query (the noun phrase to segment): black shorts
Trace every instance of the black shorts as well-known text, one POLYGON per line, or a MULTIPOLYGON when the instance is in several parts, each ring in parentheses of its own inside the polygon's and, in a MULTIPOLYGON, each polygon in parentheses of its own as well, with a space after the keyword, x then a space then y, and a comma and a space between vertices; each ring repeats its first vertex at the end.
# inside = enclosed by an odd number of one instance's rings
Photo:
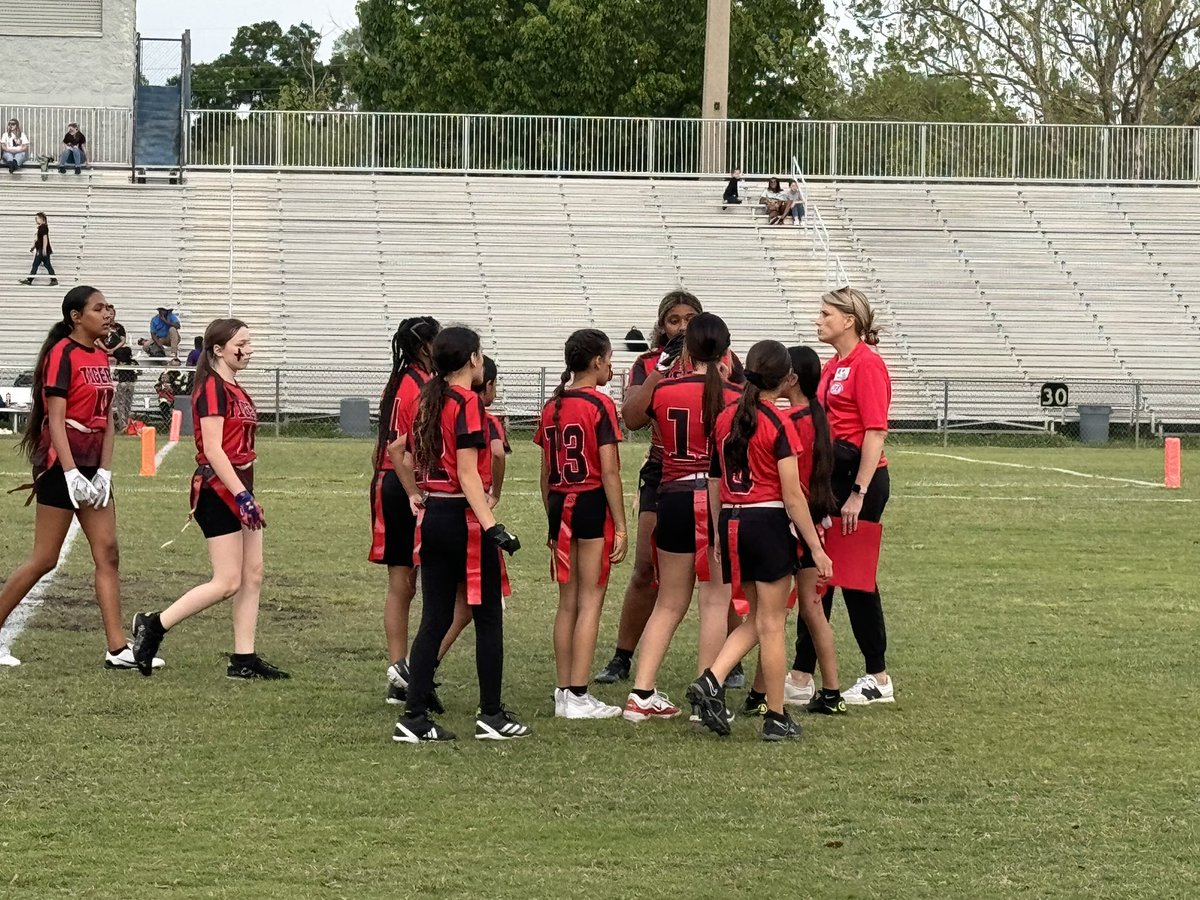
MULTIPOLYGON (((236 512, 206 483, 199 489, 193 516, 206 539, 238 533, 242 530, 241 521, 236 512)), ((237 470, 238 476, 247 490, 253 491, 253 467, 243 470, 237 470)))
MULTIPOLYGON (((695 503, 696 495, 706 491, 706 480, 702 478, 700 484, 690 481, 677 488, 670 486, 659 489, 658 504, 658 516, 654 533, 655 544, 658 550, 677 554, 694 554, 696 550, 696 538, 695 503)), ((710 543, 712 539, 711 519, 701 525, 708 531, 710 543)))
MULTIPOLYGON (((71 502, 67 488, 64 470, 60 462, 56 464, 42 473, 34 482, 36 500, 38 504, 60 509, 71 510, 76 509, 71 502)), ((78 471, 85 477, 91 480, 99 469, 94 466, 78 466, 78 471)))
POLYGON ((387 470, 376 473, 371 489, 372 545, 369 557, 370 561, 391 566, 413 567, 416 520, 412 513, 407 494, 394 471, 387 470))
MULTIPOLYGON (((607 498, 603 487, 578 493, 572 517, 572 539, 586 540, 603 538, 608 514, 607 498)), ((563 509, 567 494, 559 492, 551 492, 549 496, 548 517, 548 537, 552 542, 557 540, 561 524, 563 509)))
POLYGON ((657 513, 659 487, 662 480, 662 460, 647 459, 639 471, 638 494, 638 506, 639 516, 644 513, 657 513))
POLYGON ((733 553, 737 553, 742 583, 753 582, 769 583, 793 575, 798 569, 798 556, 797 539, 793 533, 790 519, 785 509, 766 507, 737 509, 723 508, 720 517, 720 534, 723 581, 732 584, 732 565, 733 553), (739 528, 737 545, 735 549, 729 547, 729 523, 736 517, 739 528))

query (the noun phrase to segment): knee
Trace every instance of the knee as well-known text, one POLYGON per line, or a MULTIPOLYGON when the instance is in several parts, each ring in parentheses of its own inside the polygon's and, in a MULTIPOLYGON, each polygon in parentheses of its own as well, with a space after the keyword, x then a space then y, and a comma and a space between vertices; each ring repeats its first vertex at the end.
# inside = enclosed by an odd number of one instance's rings
POLYGON ((240 575, 228 575, 214 578, 211 583, 220 591, 223 598, 227 599, 237 593, 243 584, 240 575))
POLYGON ((654 581, 654 568, 652 562, 648 560, 637 560, 635 564, 631 577, 631 584, 638 589, 649 589, 654 581))
POLYGON ((92 553, 97 571, 117 571, 119 567, 119 552, 118 545, 113 541, 92 547, 92 553))
POLYGON ((39 579, 53 571, 57 564, 58 560, 57 555, 53 556, 36 555, 28 561, 27 565, 32 575, 39 579))

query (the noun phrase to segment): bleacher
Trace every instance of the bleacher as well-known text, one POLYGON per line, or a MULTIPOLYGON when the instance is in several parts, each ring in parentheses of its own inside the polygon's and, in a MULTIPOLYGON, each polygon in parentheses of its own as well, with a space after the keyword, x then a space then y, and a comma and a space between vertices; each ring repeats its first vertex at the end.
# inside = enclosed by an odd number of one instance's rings
MULTIPOLYGON (((720 209, 718 181, 438 175, 345 175, 190 172, 185 185, 132 186, 123 174, 94 172, 81 178, 0 180, 0 208, 9 238, 0 249, 0 264, 12 287, 7 327, 0 335, 0 366, 27 366, 61 302, 62 290, 15 284, 28 270, 34 211, 48 213, 62 287, 86 281, 106 291, 134 341, 158 305, 174 305, 184 320, 185 343, 229 307, 232 262, 232 308, 255 332, 264 408, 271 408, 277 367, 283 404, 291 411, 332 411, 344 395, 374 396, 389 361, 389 336, 402 317, 426 312, 477 328, 507 374, 501 399, 515 411, 536 403, 543 366, 553 384, 561 367, 560 343, 576 327, 601 327, 617 342, 632 325, 648 333, 658 298, 677 285, 692 291, 729 322, 739 353, 764 336, 813 344, 813 321, 828 272, 809 228, 769 227, 745 206, 720 209)), ((809 184, 809 207, 820 210, 847 275, 874 299, 886 332, 881 348, 896 381, 896 419, 938 421, 952 387, 955 421, 1044 422, 1035 387, 1046 380, 1145 381, 1148 412, 1174 421, 1200 419, 1193 390, 1175 389, 1169 382, 1200 381, 1200 265, 1192 252, 1200 227, 1189 190, 847 182, 809 184)), ((619 349, 615 365, 626 366, 632 355, 619 349)))

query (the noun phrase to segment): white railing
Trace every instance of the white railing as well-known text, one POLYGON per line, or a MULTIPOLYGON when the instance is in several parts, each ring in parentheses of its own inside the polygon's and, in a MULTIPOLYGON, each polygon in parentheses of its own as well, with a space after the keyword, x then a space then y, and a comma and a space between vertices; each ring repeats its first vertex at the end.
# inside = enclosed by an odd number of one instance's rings
POLYGON ((622 118, 338 112, 192 111, 189 116, 188 159, 191 166, 228 168, 267 169, 330 169, 372 171, 691 176, 721 174, 736 166, 750 177, 760 178, 788 171, 793 157, 810 178, 1141 183, 1200 183, 1200 128, 1164 126, 1125 127, 1018 124, 979 124, 622 118))
POLYGON ((823 255, 825 267, 824 283, 836 288, 850 285, 850 280, 842 265, 839 255, 831 247, 828 231, 820 211, 812 197, 810 189, 796 158, 792 157, 792 178, 801 185, 805 206, 805 218, 812 234, 814 255, 823 255))
POLYGON ((94 163, 129 166, 132 141, 132 112, 129 108, 103 107, 24 106, 0 104, 0 115, 4 116, 0 129, 4 128, 10 119, 16 118, 30 139, 30 164, 40 155, 53 156, 57 163, 62 151, 62 139, 69 123, 76 122, 87 139, 86 148, 89 161, 94 163))

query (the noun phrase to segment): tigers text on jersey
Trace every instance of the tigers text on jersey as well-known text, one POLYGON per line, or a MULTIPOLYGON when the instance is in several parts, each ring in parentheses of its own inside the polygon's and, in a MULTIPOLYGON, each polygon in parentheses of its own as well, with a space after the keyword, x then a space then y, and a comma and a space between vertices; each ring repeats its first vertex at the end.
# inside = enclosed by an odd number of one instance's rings
POLYGON ((551 491, 565 493, 581 492, 601 487, 600 446, 617 443, 622 440, 615 403, 605 394, 590 386, 589 388, 565 390, 558 400, 552 399, 544 405, 534 440, 543 449, 543 461, 548 471, 548 482, 551 491))
POLYGON ((197 449, 196 460, 198 465, 210 465, 205 452, 201 420, 210 417, 220 417, 224 419, 221 446, 231 464, 236 467, 245 466, 255 460, 256 454, 254 449, 257 424, 257 410, 249 395, 240 385, 226 380, 213 370, 195 389, 193 395, 193 414, 195 442, 197 449))
MULTIPOLYGON (((686 476, 709 471, 711 457, 711 443, 703 423, 703 399, 705 376, 701 374, 666 380, 656 386, 647 412, 657 425, 663 447, 663 482, 672 481, 686 476)), ((741 390, 733 384, 723 383, 721 407, 737 401, 741 390)))
POLYGON ((726 407, 718 418, 714 434, 715 449, 709 474, 720 479, 720 492, 722 505, 748 504, 782 500, 783 495, 778 467, 778 460, 797 455, 800 450, 795 430, 786 418, 786 410, 782 411, 759 401, 756 412, 756 427, 749 440, 747 449, 748 473, 733 470, 729 467, 727 453, 732 424, 738 408, 738 403, 726 407))
MULTIPOLYGON (((47 353, 43 365, 43 401, 47 409, 49 397, 60 397, 66 400, 65 418, 79 427, 68 424, 66 429, 69 446, 76 466, 99 466, 115 388, 106 351, 93 347, 87 347, 67 337, 54 344, 47 353)), ((53 465, 48 417, 42 423, 38 447, 33 458, 34 469, 43 469, 53 465)))
MULTIPOLYGON (((377 471, 389 471, 394 469, 386 447, 397 439, 399 435, 408 433, 415 418, 421 389, 431 376, 416 365, 405 368, 401 374, 385 433, 381 435, 381 441, 378 447, 375 467, 377 471)), ((380 421, 380 429, 384 429, 384 422, 380 421)))
MULTIPOLYGON (((457 453, 460 449, 478 449, 477 470, 485 492, 492 488, 492 458, 488 448, 486 416, 482 398, 469 388, 451 385, 442 405, 439 416, 441 451, 438 461, 433 467, 418 466, 416 474, 418 484, 423 490, 433 493, 457 494, 462 491, 459 475, 457 453)), ((411 450, 414 445, 410 423, 404 433, 408 434, 408 446, 411 450)))

